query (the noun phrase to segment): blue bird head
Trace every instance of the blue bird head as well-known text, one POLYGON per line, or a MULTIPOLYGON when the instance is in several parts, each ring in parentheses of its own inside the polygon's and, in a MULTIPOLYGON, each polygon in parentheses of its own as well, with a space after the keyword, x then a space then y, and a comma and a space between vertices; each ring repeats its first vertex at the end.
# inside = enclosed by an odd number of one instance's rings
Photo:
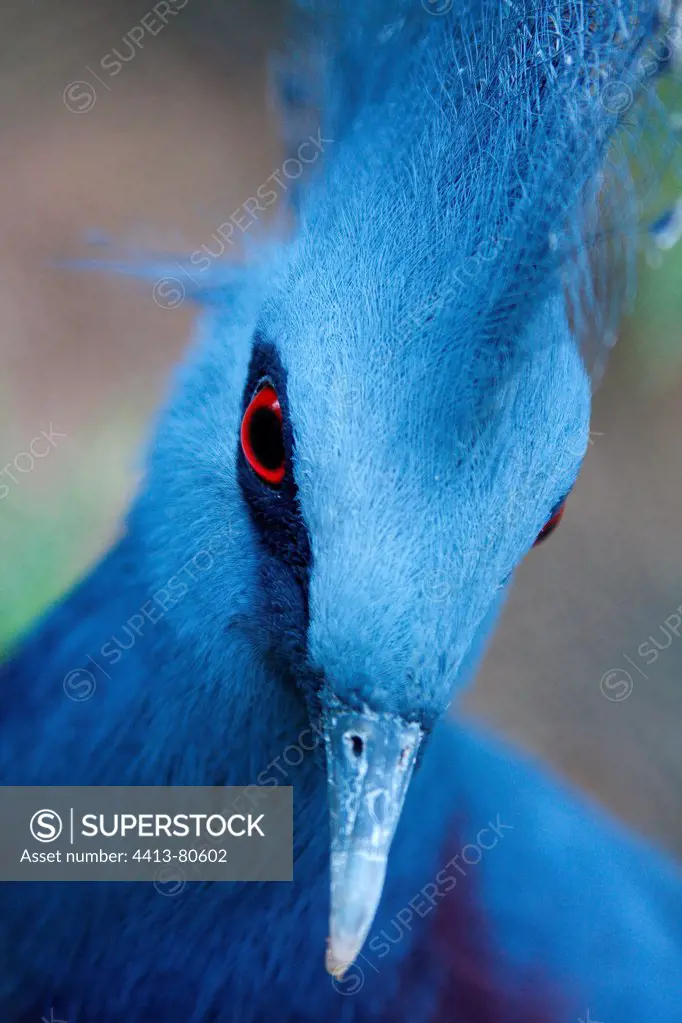
MULTIPOLYGON (((202 320, 199 342, 165 417, 152 455, 150 493, 164 496, 163 515, 153 506, 152 552, 162 581, 181 543, 230 536, 225 556, 192 600, 202 632, 201 663, 215 662, 235 687, 234 718, 250 687, 267 709, 296 701, 324 732, 331 825, 332 900, 328 965, 333 970, 355 958, 369 929, 381 894, 389 849, 413 769, 433 727, 466 681, 468 661, 480 647, 515 568, 559 511, 576 481, 589 433, 590 382, 577 334, 585 304, 594 306, 595 239, 615 208, 622 227, 629 216, 621 187, 611 207, 605 200, 606 150, 623 114, 603 100, 603 81, 629 81, 635 92, 634 56, 658 27, 657 3, 512 3, 480 0, 435 18, 416 4, 375 4, 335 22, 336 44, 327 55, 329 75, 324 169, 301 190, 295 237, 268 250, 235 287, 215 290, 202 320), (246 630, 250 653, 230 662, 221 646, 229 628, 246 630)), ((622 161, 613 180, 624 182, 622 161)))

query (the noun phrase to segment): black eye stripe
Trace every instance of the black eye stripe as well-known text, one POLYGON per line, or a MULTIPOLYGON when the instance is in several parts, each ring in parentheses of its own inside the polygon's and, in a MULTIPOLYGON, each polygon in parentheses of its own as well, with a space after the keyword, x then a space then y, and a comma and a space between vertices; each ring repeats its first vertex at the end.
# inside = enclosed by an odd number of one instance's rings
POLYGON ((255 335, 251 359, 242 401, 242 420, 253 399, 265 388, 270 387, 276 394, 282 415, 279 445, 270 437, 271 451, 259 450, 260 456, 265 455, 277 465, 283 451, 285 471, 279 486, 271 486, 258 477, 246 460, 240 439, 237 462, 238 480, 253 522, 266 548, 282 562, 294 568, 299 577, 307 576, 311 557, 309 538, 301 515, 294 472, 295 448, 288 405, 286 374, 276 347, 260 335, 255 335))

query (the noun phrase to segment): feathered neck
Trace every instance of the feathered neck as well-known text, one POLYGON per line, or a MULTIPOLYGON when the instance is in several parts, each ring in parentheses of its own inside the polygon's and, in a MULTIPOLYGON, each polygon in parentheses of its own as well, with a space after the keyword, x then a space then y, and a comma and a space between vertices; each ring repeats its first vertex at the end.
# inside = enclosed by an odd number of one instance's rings
POLYGON ((267 649, 252 622, 240 615, 225 615, 220 645, 225 655, 216 663, 198 625, 186 628, 192 587, 207 585, 209 560, 189 559, 162 588, 148 583, 139 568, 144 561, 138 537, 133 533, 122 539, 72 592, 42 619, 3 668, 2 709, 7 725, 3 747, 6 784, 13 774, 23 783, 82 784, 297 784, 304 798, 323 788, 320 738, 310 727, 302 698, 291 681, 274 679, 268 668, 267 649), (36 722, 50 734, 50 742, 35 743, 36 722))

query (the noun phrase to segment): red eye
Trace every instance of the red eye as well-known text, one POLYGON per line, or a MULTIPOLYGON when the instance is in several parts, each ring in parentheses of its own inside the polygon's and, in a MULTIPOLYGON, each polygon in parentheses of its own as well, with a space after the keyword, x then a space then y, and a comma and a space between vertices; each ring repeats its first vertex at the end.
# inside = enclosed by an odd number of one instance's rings
POLYGON ((259 390, 251 400, 244 414, 241 426, 241 443, 244 455, 249 465, 260 478, 271 485, 279 485, 285 477, 285 452, 282 425, 282 413, 276 392, 269 384, 259 390))
POLYGON ((556 506, 547 522, 538 535, 533 546, 537 546, 550 536, 558 526, 563 516, 565 509, 565 501, 562 502, 556 506))

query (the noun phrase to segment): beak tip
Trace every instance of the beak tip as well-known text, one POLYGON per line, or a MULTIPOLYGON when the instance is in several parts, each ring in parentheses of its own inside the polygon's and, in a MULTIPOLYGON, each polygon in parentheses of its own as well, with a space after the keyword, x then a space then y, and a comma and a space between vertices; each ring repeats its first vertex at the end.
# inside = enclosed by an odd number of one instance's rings
POLYGON ((351 964, 349 962, 339 959, 334 953, 330 945, 328 945, 325 958, 325 967, 327 972, 333 977, 338 980, 342 980, 347 970, 351 964))

